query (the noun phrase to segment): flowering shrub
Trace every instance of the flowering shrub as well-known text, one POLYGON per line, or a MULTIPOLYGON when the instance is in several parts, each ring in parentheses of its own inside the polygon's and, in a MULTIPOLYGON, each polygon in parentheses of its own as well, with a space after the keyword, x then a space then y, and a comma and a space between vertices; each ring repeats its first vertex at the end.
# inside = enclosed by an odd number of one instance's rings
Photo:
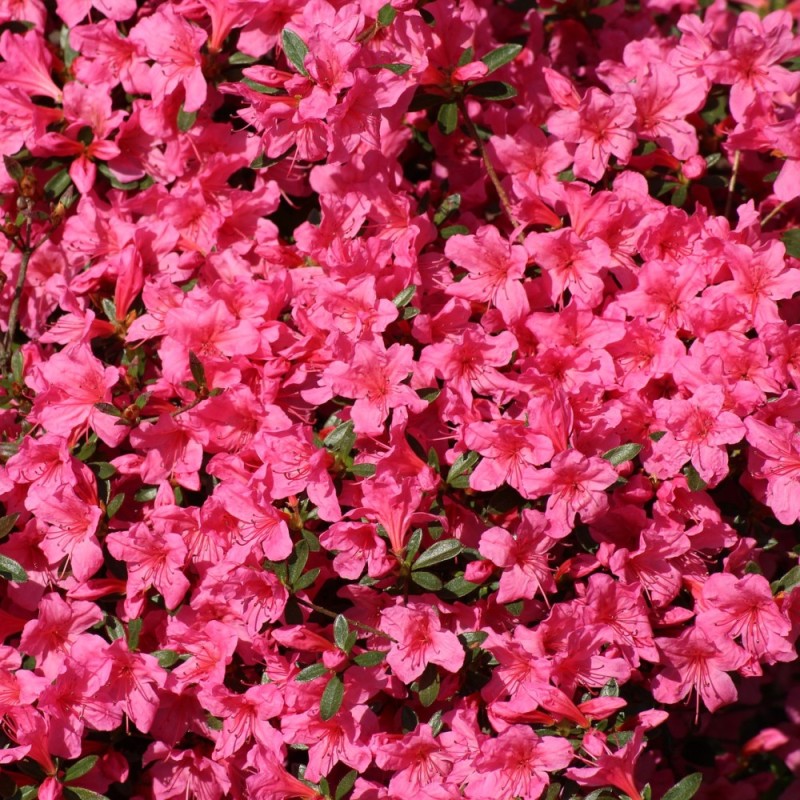
POLYGON ((131 0, 9 0, 0 5, 1 286, 0 387, 0 795, 17 800, 124 798, 586 800, 789 800, 800 796, 800 711, 796 643, 800 629, 800 302, 800 37, 794 31, 799 5, 688 0, 504 2, 185 0, 137 4, 131 0))

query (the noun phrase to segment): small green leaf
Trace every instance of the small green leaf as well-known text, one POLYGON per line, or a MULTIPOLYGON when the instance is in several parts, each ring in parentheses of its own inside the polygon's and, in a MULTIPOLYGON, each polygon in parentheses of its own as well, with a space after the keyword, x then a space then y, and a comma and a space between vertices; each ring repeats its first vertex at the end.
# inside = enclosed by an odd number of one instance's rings
POLYGON ((350 632, 349 624, 347 619, 344 615, 340 614, 335 617, 333 627, 334 637, 334 641, 337 646, 344 651, 347 652, 347 642, 350 632))
POLYGON ((322 720, 326 721, 332 718, 339 710, 341 706, 344 694, 344 684, 341 678, 338 674, 333 674, 327 684, 320 702, 320 716, 322 720))
POLYGON ((12 377, 15 382, 20 384, 23 382, 24 362, 24 357, 21 349, 16 349, 13 354, 11 359, 12 369, 12 377))
POLYGON ((380 8, 377 17, 377 22, 380 27, 388 27, 396 19, 397 11, 389 2, 380 8))
POLYGON ((44 187, 45 194, 52 198, 57 198, 61 196, 72 183, 72 182, 66 167, 58 172, 51 178, 47 182, 44 187))
POLYGON ((680 208, 684 206, 686 202, 688 190, 688 186, 685 184, 679 184, 673 192, 669 203, 674 207, 680 208))
POLYGON ((152 652, 151 655, 157 659, 158 663, 162 668, 167 669, 174 665, 179 660, 180 656, 176 651, 167 649, 168 650, 157 650, 152 652))
POLYGON ((416 293, 417 289, 416 285, 410 285, 400 292, 392 301, 398 308, 402 308, 409 304, 416 293))
POLYGON ((315 663, 301 670, 295 677, 295 681, 300 682, 309 682, 328 673, 329 671, 322 663, 315 663))
POLYGON ((304 60, 309 51, 307 46, 303 40, 295 33, 288 29, 284 29, 282 33, 282 38, 283 48, 287 58, 300 74, 307 77, 308 73, 304 65, 304 60))
POLYGON ((406 546, 406 563, 409 565, 417 553, 420 547, 423 533, 421 529, 417 527, 412 533, 411 537, 410 537, 406 546))
POLYGON ((439 227, 450 214, 459 209, 461 202, 461 196, 458 192, 453 194, 448 195, 440 204, 434 216, 433 223, 439 227))
POLYGON ((281 93, 280 89, 275 87, 258 82, 247 77, 243 77, 240 82, 259 94, 270 95, 276 95, 281 93))
POLYGON ((456 224, 456 225, 447 226, 441 229, 440 232, 441 237, 446 240, 455 235, 465 235, 469 234, 469 229, 463 225, 456 224))
POLYGON ((184 109, 182 104, 177 115, 177 127, 182 132, 188 132, 193 126, 197 118, 197 111, 187 112, 184 109))
POLYGON ((366 651, 357 655, 353 658, 353 662, 359 666, 366 667, 371 667, 376 666, 384 661, 387 654, 386 651, 366 651))
POLYGON ((294 553, 294 560, 289 569, 289 583, 293 585, 298 581, 308 560, 310 549, 304 539, 295 544, 294 553))
POLYGON ((631 460, 636 457, 641 450, 643 446, 633 443, 629 443, 614 448, 604 453, 602 457, 613 465, 616 466, 631 460))
POLYGON ((312 585, 320 574, 320 568, 315 568, 303 574, 296 582, 295 580, 293 587, 295 591, 301 591, 312 585))
POLYGON ((413 565, 413 570, 417 570, 424 569, 441 562, 454 558, 460 553, 463 548, 461 544, 458 540, 452 538, 437 541, 421 555, 413 565))
POLYGON ((772 583, 771 585, 773 593, 776 594, 781 591, 787 592, 800 583, 800 565, 794 567, 781 578, 772 583))
POLYGON ((457 486, 454 482, 457 478, 467 477, 479 460, 479 453, 472 451, 467 451, 459 456, 450 468, 448 472, 447 481, 448 485, 457 486))
POLYGON ((127 637, 128 647, 130 651, 134 651, 138 649, 139 640, 142 627, 142 618, 133 618, 128 623, 128 635, 127 637))
POLYGON ((796 228, 785 231, 782 235, 781 239, 786 249, 787 254, 796 258, 800 258, 800 228, 796 228))
POLYGON ((81 759, 67 769, 64 775, 64 782, 75 780, 87 774, 94 766, 100 757, 96 755, 91 755, 81 759))
POLYGON ((0 575, 13 582, 22 583, 28 581, 28 576, 24 568, 16 561, 0 554, 0 575))
POLYGON ((431 572, 423 571, 413 571, 411 575, 411 580, 416 584, 422 588, 431 591, 439 591, 443 586, 443 581, 431 572))
POLYGON ((616 680, 612 678, 603 686, 601 690, 600 695, 604 697, 619 697, 619 686, 616 680))
POLYGON ((94 468, 95 473, 99 479, 104 480, 109 479, 117 473, 117 468, 108 462, 92 462, 90 466, 94 468))
POLYGON ((125 493, 118 493, 109 501, 106 507, 106 513, 109 520, 113 518, 119 510, 125 499, 125 493))
POLYGON ((113 298, 104 298, 100 301, 105 315, 108 320, 113 323, 117 321, 117 316, 115 304, 113 298))
POLYGON ((474 583, 467 580, 462 576, 457 576, 445 584, 444 588, 453 594, 458 597, 463 597, 478 588, 479 584, 474 583))
POLYGON ((494 100, 498 101, 512 98, 517 95, 516 89, 508 83, 497 81, 489 81, 470 86, 467 90, 467 94, 485 99, 494 100))
POLYGON ((19 512, 0 518, 0 540, 4 539, 13 529, 16 522, 19 517, 19 512))
POLYGON ((397 75, 403 75, 409 71, 412 68, 411 65, 402 63, 386 63, 378 65, 379 68, 387 69, 397 75))
POLYGON ((207 387, 205 371, 202 362, 194 352, 190 351, 189 354, 189 364, 191 373, 194 380, 200 388, 207 387))
POLYGON ((448 136, 454 132, 458 124, 458 108, 456 102, 449 102, 441 105, 437 115, 437 122, 439 129, 443 135, 448 136))
POLYGON ((109 403, 101 402, 97 402, 94 407, 103 413, 114 417, 121 418, 123 413, 115 406, 109 403))
POLYGON ((8 155, 4 155, 3 158, 5 169, 11 179, 18 183, 24 178, 24 169, 21 163, 15 158, 8 155))
POLYGON ((516 44, 505 44, 495 49, 482 57, 481 60, 489 69, 490 73, 510 62, 516 58, 523 49, 522 45, 516 44))
POLYGON ((343 455, 348 455, 357 440, 352 421, 347 421, 339 424, 327 435, 323 441, 324 446, 343 455))
POLYGON ((431 731, 432 736, 436 737, 441 732, 443 725, 442 714, 442 710, 440 709, 430 717, 428 724, 430 725, 431 731))
POLYGON ((701 477, 693 464, 689 463, 684 469, 684 474, 686 478, 688 487, 692 492, 696 491, 700 491, 706 488, 707 485, 701 477))
POLYGON ((689 800, 694 796, 701 785, 702 781, 702 774, 698 772, 687 776, 665 793, 662 800, 689 800))
POLYGON ((474 60, 474 49, 471 45, 463 51, 460 56, 457 63, 458 67, 464 66, 470 63, 474 60))
POLYGON ((80 787, 64 787, 64 795, 71 800, 110 800, 107 796, 100 794, 88 789, 80 787))
POLYGON ((136 492, 134 499, 138 502, 148 502, 156 498, 158 491, 158 487, 154 486, 145 486, 136 492))
POLYGON ((107 618, 105 629, 111 641, 115 641, 124 638, 125 634, 124 628, 121 622, 118 618, 112 616, 107 618))
POLYGON ((235 52, 228 58, 228 63, 233 66, 246 66, 254 63, 259 59, 241 52, 235 52))
POLYGON ((376 465, 371 463, 361 463, 357 464, 353 464, 349 469, 351 473, 360 477, 369 477, 375 474, 376 470, 376 465))
POLYGON ((439 674, 435 667, 430 664, 421 677, 418 694, 421 705, 426 708, 432 705, 438 697, 441 683, 439 674))
POLYGON ((656 431, 649 434, 649 438, 653 441, 658 442, 666 435, 666 431, 656 431))
POLYGON ((358 776, 358 771, 354 769, 348 772, 340 779, 334 796, 334 800, 343 800, 344 796, 352 789, 358 776))

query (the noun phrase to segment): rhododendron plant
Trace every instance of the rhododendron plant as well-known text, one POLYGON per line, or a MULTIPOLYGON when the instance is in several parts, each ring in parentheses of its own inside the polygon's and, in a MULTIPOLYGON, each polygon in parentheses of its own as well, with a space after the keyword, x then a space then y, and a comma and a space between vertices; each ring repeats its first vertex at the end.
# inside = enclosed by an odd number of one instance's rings
POLYGON ((800 3, 696 0, 502 2, 498 0, 309 0, 6 0, 0 11, 0 796, 20 800, 224 800, 795 800, 800 794, 800 659, 800 542, 800 3))

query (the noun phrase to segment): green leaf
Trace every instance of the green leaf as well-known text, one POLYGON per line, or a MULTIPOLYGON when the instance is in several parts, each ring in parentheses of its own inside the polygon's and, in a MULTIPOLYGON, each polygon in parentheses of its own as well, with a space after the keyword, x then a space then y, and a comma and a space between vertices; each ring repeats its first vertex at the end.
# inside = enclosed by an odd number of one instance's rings
POLYGON ((87 774, 94 766, 100 757, 96 755, 91 755, 81 759, 67 769, 64 775, 64 782, 75 780, 87 774))
POLYGON ((679 184, 673 192, 670 200, 671 206, 680 208, 684 206, 686 202, 688 190, 688 186, 685 184, 679 184))
POLYGON ((0 554, 0 575, 11 581, 22 583, 28 581, 28 576, 25 570, 17 561, 0 554))
POLYGON ((794 567, 781 578, 773 582, 771 585, 773 593, 776 594, 781 591, 789 591, 795 586, 800 584, 800 565, 794 567))
POLYGON ((52 198, 57 198, 61 196, 72 183, 72 182, 66 167, 58 172, 51 178, 47 182, 44 187, 45 194, 52 198))
POLYGON ((320 716, 322 720, 326 721, 332 718, 339 710, 341 706, 344 694, 344 684, 341 678, 338 674, 333 674, 327 684, 320 702, 320 716))
POLYGON ((12 377, 15 382, 20 384, 23 382, 24 360, 22 349, 16 349, 13 354, 11 359, 12 371, 12 377))
POLYGON ((456 102, 449 102, 441 105, 437 115, 437 122, 439 129, 443 135, 448 136, 456 130, 458 123, 458 108, 456 102))
POLYGON ((177 115, 177 127, 182 132, 188 132, 193 126, 197 118, 197 111, 187 112, 184 109, 182 104, 177 115))
POLYGON ((117 473, 117 468, 108 462, 92 462, 90 466, 95 467, 94 471, 98 478, 102 480, 105 480, 110 478, 117 473))
POLYGON ((439 227, 450 214, 459 209, 461 202, 461 195, 457 193, 446 196, 439 206, 434 216, 433 223, 439 227))
POLYGON ((334 641, 337 646, 344 651, 347 652, 347 645, 350 632, 349 624, 347 619, 343 614, 338 614, 335 619, 333 625, 334 641))
POLYGON ((362 477, 369 477, 375 474, 376 470, 376 465, 371 463, 361 463, 357 464, 353 464, 348 470, 353 474, 362 477))
POLYGON ((520 44, 505 44, 495 49, 482 57, 481 60, 489 69, 490 73, 510 62, 517 57, 523 48, 520 44))
POLYGON ((295 591, 300 591, 305 589, 312 585, 319 575, 321 570, 319 568, 315 568, 310 570, 303 575, 294 583, 293 587, 295 591))
POLYGON ((130 651, 134 651, 138 649, 139 640, 142 627, 142 618, 134 618, 129 621, 128 626, 128 635, 127 637, 128 647, 130 651))
POLYGON ((421 529, 417 527, 412 533, 411 537, 410 537, 406 546, 406 563, 410 564, 419 549, 421 542, 423 533, 421 529))
POLYGON ((387 63, 383 64, 379 64, 378 67, 389 70, 395 74, 400 76, 405 74, 412 68, 411 65, 403 63, 387 63))
POLYGON ((387 27, 392 24, 397 15, 397 11, 389 2, 380 8, 377 17, 377 22, 380 27, 387 27))
POLYGON ((237 66, 246 66, 254 63, 259 59, 241 52, 235 52, 229 57, 228 62, 230 65, 237 66))
POLYGON ((359 666, 366 667, 371 667, 376 666, 384 661, 387 654, 387 651, 366 651, 357 655, 353 658, 353 662, 359 666))
POLYGON ((700 491, 706 488, 707 484, 705 482, 700 476, 693 464, 689 463, 684 469, 684 474, 686 478, 688 487, 692 492, 696 491, 700 491))
POLYGON ((115 406, 109 403, 101 402, 97 402, 94 407, 103 413, 114 417, 121 418, 123 413, 115 406))
POLYGON ((106 513, 109 520, 113 518, 119 510, 125 499, 125 493, 118 493, 109 501, 106 507, 106 513))
POLYGON ((604 697, 619 697, 619 686, 616 680, 612 678, 603 686, 601 690, 600 695, 604 697))
POLYGON ((479 459, 479 453, 472 451, 467 451, 459 456, 448 471, 447 484, 459 488, 464 488, 468 485, 468 481, 463 486, 459 483, 455 483, 456 479, 467 478, 479 459))
POLYGON ((334 800, 343 800, 344 796, 352 789, 358 776, 358 771, 354 769, 348 772, 340 779, 334 796, 334 800))
POLYGON ((604 453, 602 457, 613 465, 616 466, 631 460, 636 457, 641 450, 643 446, 633 443, 629 443, 614 448, 604 453))
POLYGON ((121 622, 118 618, 112 616, 112 617, 107 618, 107 622, 105 628, 110 640, 113 641, 124 638, 125 634, 124 628, 121 622))
POLYGON ((463 597, 478 588, 479 584, 474 583, 467 580, 462 576, 457 576, 445 584, 444 588, 453 594, 458 597, 463 597))
POLYGON ((16 522, 19 517, 19 512, 0 518, 0 540, 4 539, 13 529, 16 522))
POLYGON ((443 586, 443 581, 431 572, 423 571, 414 571, 411 575, 411 580, 420 587, 430 591, 439 591, 443 586))
POLYGON ((470 86, 467 90, 467 94, 485 99, 494 100, 503 100, 512 98, 517 95, 516 89, 508 83, 497 81, 489 81, 470 86))
POLYGON ((440 232, 441 237, 446 240, 455 235, 465 235, 469 234, 469 229, 463 225, 456 224, 456 225, 447 226, 441 229, 440 232))
POLYGON ((352 421, 347 421, 339 424, 327 435, 323 441, 324 446, 343 455, 347 455, 355 444, 356 438, 352 421))
POLYGON ((441 732, 443 725, 442 714, 442 710, 440 709, 433 714, 430 718, 428 723, 431 729, 431 733, 435 738, 441 732))
POLYGON ((329 671, 322 663, 316 663, 302 669, 295 677, 295 680, 299 682, 309 682, 329 672, 329 671))
POLYGON ((8 155, 4 155, 3 158, 5 169, 11 179, 18 183, 24 178, 24 169, 21 163, 15 158, 8 155))
POLYGON ((658 442, 666 435, 666 431, 656 431, 649 434, 649 438, 653 441, 658 442))
POLYGON ((471 45, 463 51, 460 56, 457 63, 458 67, 464 66, 470 63, 474 60, 474 49, 471 45))
POLYGON ((154 486, 145 486, 136 492, 134 499, 138 502, 148 502, 156 498, 158 491, 158 487, 154 486))
POLYGON ((787 254, 796 258, 800 258, 800 228, 796 228, 785 231, 782 235, 781 239, 786 249, 787 254))
POLYGON ((303 40, 295 33, 288 29, 284 29, 282 33, 282 38, 283 48, 287 58, 300 74, 307 77, 308 73, 304 65, 304 60, 309 51, 307 46, 303 40))
POLYGON ((430 664, 421 677, 418 694, 421 705, 426 708, 432 705, 438 697, 441 683, 439 674, 435 667, 430 664))
POLYGON ((199 387, 203 388, 207 386, 205 371, 202 363, 198 356, 193 351, 189 351, 189 364, 192 377, 199 387))
POLYGON ((152 652, 151 655, 157 659, 158 663, 162 668, 167 669, 174 665, 179 660, 180 656, 176 651, 167 649, 165 650, 157 650, 152 652))
POLYGON ((702 774, 698 772, 687 776, 665 793, 662 800, 690 800, 696 793, 702 782, 702 774))
POLYGON ((458 540, 452 538, 437 541, 420 556, 411 568, 416 571, 427 568, 438 563, 454 558, 460 553, 463 547, 458 540))
POLYGON ((107 796, 100 794, 88 789, 80 787, 64 787, 64 796, 73 800, 110 800, 107 796))
POLYGON ((260 83, 247 77, 243 77, 240 82, 259 94, 270 95, 276 95, 282 92, 276 87, 260 83))
POLYGON ((289 583, 293 585, 298 581, 308 560, 310 549, 304 539, 295 544, 294 553, 294 560, 289 569, 289 583))
POLYGON ((398 308, 402 308, 409 304, 416 293, 417 289, 416 285, 410 285, 400 292, 392 301, 398 308))

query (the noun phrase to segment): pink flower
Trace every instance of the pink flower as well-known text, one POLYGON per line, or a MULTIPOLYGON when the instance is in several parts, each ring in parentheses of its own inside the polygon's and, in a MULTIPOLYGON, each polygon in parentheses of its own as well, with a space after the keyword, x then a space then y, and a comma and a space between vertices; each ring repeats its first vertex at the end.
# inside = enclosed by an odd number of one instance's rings
POLYGON ((456 634, 442 629, 439 615, 432 607, 422 602, 410 600, 405 606, 396 606, 385 609, 381 612, 381 630, 394 637, 386 661, 400 680, 408 685, 422 674, 429 663, 436 664, 453 673, 460 669, 464 661, 465 654, 456 634))
POLYGON ((539 470, 526 481, 526 496, 534 498, 549 494, 546 515, 557 525, 568 529, 572 528, 577 513, 584 522, 590 521, 600 515, 607 506, 606 490, 616 482, 618 476, 613 467, 605 460, 597 457, 587 457, 575 450, 567 450, 556 454, 552 460, 551 467, 539 470))

